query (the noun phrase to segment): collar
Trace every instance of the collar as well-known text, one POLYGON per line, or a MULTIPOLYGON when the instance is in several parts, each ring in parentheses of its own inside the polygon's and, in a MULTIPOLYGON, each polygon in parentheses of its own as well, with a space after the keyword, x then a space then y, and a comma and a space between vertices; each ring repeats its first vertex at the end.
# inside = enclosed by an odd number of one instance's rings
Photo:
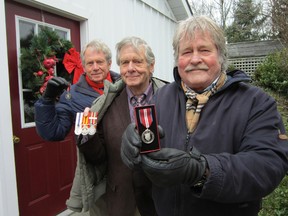
MULTIPOLYGON (((146 97, 145 98, 145 103, 148 103, 150 100, 153 94, 152 82, 150 82, 147 88, 143 93, 146 97)), ((128 98, 128 101, 130 101, 132 97, 136 96, 134 95, 133 94, 127 85, 126 86, 126 90, 128 98)))

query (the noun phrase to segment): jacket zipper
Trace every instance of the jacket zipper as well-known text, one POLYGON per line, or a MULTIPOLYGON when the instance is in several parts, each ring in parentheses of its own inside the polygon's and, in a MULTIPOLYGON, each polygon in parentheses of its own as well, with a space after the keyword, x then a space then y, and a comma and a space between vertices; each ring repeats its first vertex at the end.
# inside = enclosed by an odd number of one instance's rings
POLYGON ((191 133, 187 132, 185 146, 185 151, 187 152, 189 146, 187 145, 189 145, 189 141, 191 136, 191 133))

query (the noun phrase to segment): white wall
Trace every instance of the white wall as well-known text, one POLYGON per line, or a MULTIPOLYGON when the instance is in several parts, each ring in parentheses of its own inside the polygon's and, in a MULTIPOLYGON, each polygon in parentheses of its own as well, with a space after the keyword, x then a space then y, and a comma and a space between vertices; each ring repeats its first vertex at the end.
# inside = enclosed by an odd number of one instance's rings
POLYGON ((123 38, 127 36, 138 36, 146 40, 154 52, 156 59, 155 76, 169 81, 173 80, 172 72, 173 66, 173 58, 172 39, 176 23, 171 16, 165 16, 172 12, 168 9, 168 4, 155 4, 151 8, 149 1, 135 0, 83 0, 79 1, 59 0, 21 0, 30 3, 36 3, 40 5, 44 8, 46 7, 53 11, 57 11, 57 14, 72 16, 76 19, 81 20, 81 46, 95 38, 101 39, 108 44, 112 51, 113 57, 112 70, 119 71, 115 58, 115 44, 123 38), (167 13, 162 13, 165 8, 167 9, 167 13), (155 8, 158 8, 162 12, 158 12, 155 8))

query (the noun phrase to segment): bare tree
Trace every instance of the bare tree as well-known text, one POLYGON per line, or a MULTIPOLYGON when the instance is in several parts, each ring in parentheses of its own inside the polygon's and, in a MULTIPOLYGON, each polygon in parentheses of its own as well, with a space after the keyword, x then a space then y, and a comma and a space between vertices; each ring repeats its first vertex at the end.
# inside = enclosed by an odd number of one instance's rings
POLYGON ((284 44, 288 45, 288 1, 286 0, 270 0, 269 2, 271 10, 271 11, 272 31, 277 38, 281 39, 284 44))
POLYGON ((232 12, 232 7, 234 3, 238 1, 236 0, 215 0, 211 1, 203 0, 190 0, 189 2, 191 6, 194 15, 205 15, 209 16, 225 29, 226 29, 227 25, 227 23, 232 16, 231 14, 232 12))
POLYGON ((223 29, 226 29, 227 23, 229 16, 231 13, 232 6, 234 5, 235 1, 236 0, 227 0, 229 1, 221 0, 214 0, 215 4, 217 4, 218 7, 220 11, 221 20, 220 18, 221 25, 223 29))

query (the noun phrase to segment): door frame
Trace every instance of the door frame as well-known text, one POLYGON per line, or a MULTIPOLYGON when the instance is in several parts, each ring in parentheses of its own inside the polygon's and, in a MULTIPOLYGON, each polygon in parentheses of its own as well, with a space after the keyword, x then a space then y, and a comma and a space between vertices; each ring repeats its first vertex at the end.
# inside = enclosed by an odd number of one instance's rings
MULTIPOLYGON (((0 188, 0 215, 5 215, 10 216, 15 215, 19 215, 18 200, 17 190, 16 175, 15 165, 14 150, 14 145, 13 140, 11 111, 9 79, 8 58, 7 38, 6 34, 0 34, 0 45, 4 51, 0 53, 0 57, 2 64, 1 68, 2 72, 0 82, 0 91, 2 95, 1 99, 0 126, 0 188)), ((1 1, 0 6, 0 19, 5 21, 5 1, 1 1)), ((0 32, 6 32, 6 22, 2 22, 0 25, 0 32)))
MULTIPOLYGON (((0 129, 0 215, 11 216, 19 215, 19 211, 17 189, 16 175, 14 151, 13 134, 11 104, 10 88, 9 83, 8 51, 6 29, 5 0, 0 2, 0 19, 5 21, 0 23, 0 31, 6 34, 0 34, 0 47, 4 51, 0 52, 1 64, 1 69, 0 90, 1 94, 0 129)), ((21 0, 20 2, 37 8, 41 7, 43 9, 76 20, 80 22, 80 47, 87 42, 87 35, 88 21, 82 10, 79 14, 72 14, 62 9, 58 9, 64 7, 56 7, 43 3, 37 1, 33 2, 25 0, 21 0)), ((63 4, 63 2, 58 2, 59 4, 63 4)))

